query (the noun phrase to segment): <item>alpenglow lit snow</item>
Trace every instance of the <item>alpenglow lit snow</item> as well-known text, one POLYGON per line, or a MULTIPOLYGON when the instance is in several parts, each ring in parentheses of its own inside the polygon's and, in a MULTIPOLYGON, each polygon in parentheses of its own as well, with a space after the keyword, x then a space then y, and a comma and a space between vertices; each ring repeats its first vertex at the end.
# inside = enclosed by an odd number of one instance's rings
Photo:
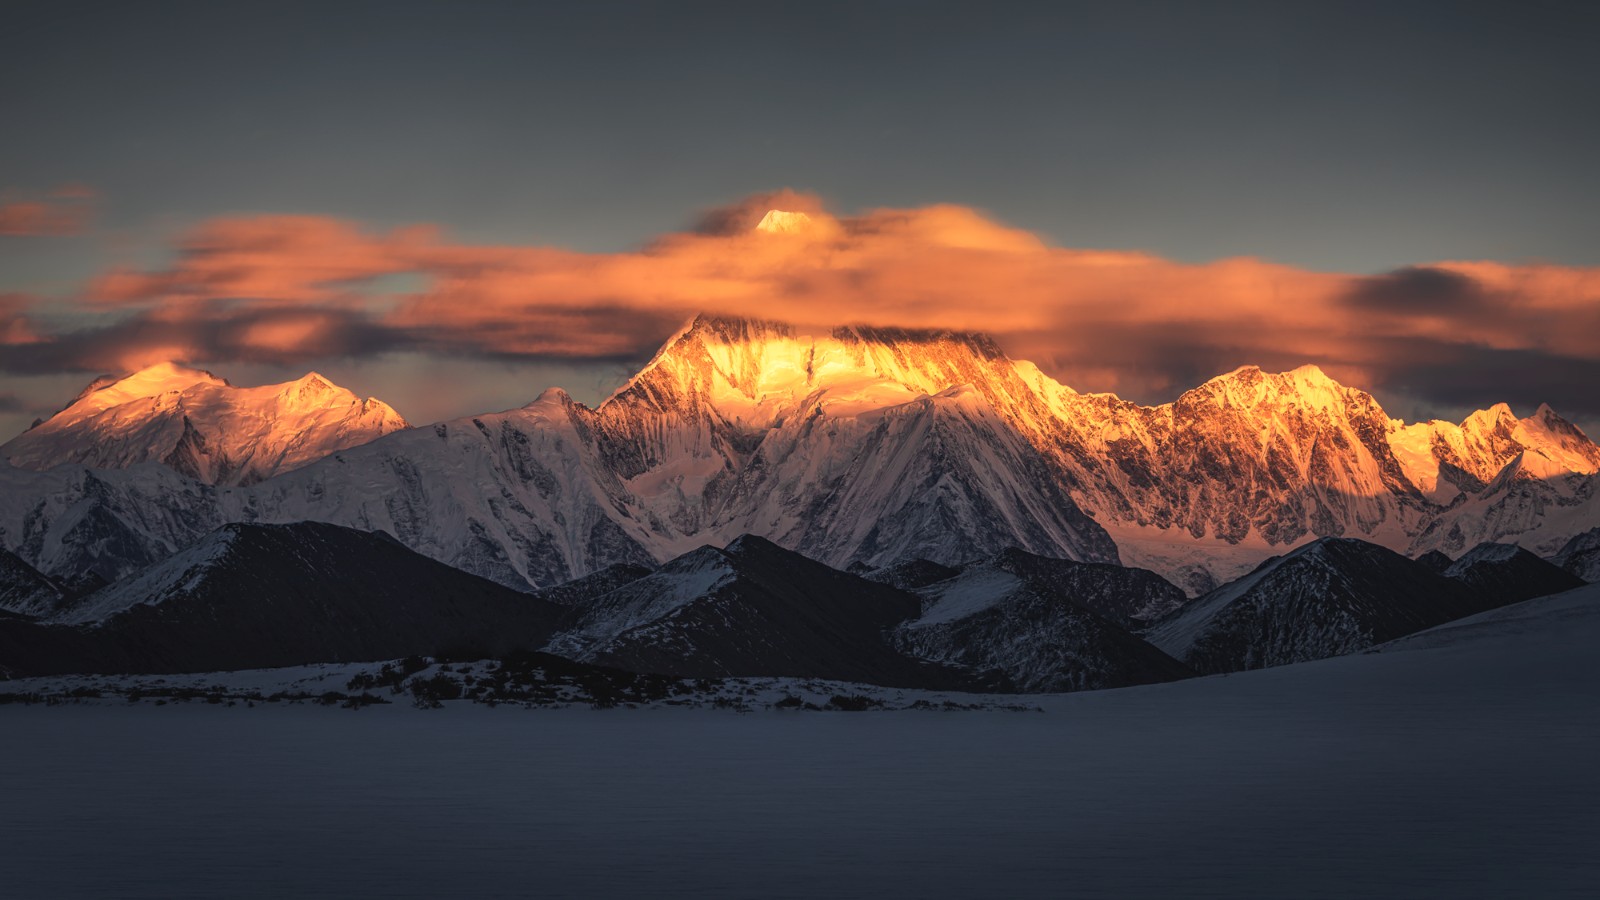
MULTIPOLYGON (((1041 556, 1146 567, 1198 595, 1318 536, 1356 537, 1414 556, 1435 548, 1455 556, 1484 541, 1516 542, 1538 555, 1553 555, 1572 536, 1600 525, 1600 448, 1545 407, 1521 420, 1502 404, 1454 423, 1400 423, 1364 391, 1340 385, 1313 365, 1276 375, 1248 366, 1210 380, 1168 403, 1147 408, 1108 394, 1079 394, 978 334, 857 327, 817 331, 766 321, 699 316, 614 394, 593 410, 554 388, 523 408, 399 431, 308 464, 286 455, 261 482, 229 491, 139 468, 94 472, 66 465, 42 474, 0 468, 0 488, 17 501, 0 508, 0 541, 46 575, 69 578, 91 567, 108 579, 155 561, 228 521, 323 521, 388 532, 421 553, 513 587, 548 586, 614 564, 656 565, 694 549, 753 533, 832 566, 881 568, 914 559, 955 562, 986 558, 1013 546, 1041 556)), ((86 431, 42 426, 6 448, 51 437, 50 460, 77 459, 94 468, 162 457, 162 452, 116 453, 105 461, 86 431)), ((232 390, 197 372, 194 384, 147 399, 148 386, 102 387, 67 411, 116 399, 109 411, 232 390)), ((232 452, 199 457, 202 482, 228 468, 223 486, 250 481, 232 452)))
POLYGON ((773 209, 768 211, 756 226, 758 232, 788 234, 803 232, 811 225, 811 218, 805 213, 773 209))
POLYGON ((0 454, 14 466, 40 470, 71 462, 95 468, 125 468, 146 461, 161 462, 202 482, 227 485, 246 484, 301 467, 332 453, 407 427, 405 421, 386 404, 374 398, 362 399, 313 372, 293 382, 249 388, 236 387, 208 372, 162 362, 115 381, 96 381, 64 410, 0 447, 0 454))

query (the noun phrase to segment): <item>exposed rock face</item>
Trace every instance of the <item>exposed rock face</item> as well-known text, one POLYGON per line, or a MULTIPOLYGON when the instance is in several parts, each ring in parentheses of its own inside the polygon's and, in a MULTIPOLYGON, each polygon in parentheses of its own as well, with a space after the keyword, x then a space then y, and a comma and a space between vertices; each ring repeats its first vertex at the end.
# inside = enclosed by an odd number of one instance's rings
POLYGON ((313 372, 291 383, 239 389, 207 372, 163 362, 117 380, 100 379, 90 385, 70 406, 0 447, 0 454, 14 466, 39 470, 77 462, 91 468, 120 469, 151 461, 162 463, 187 476, 209 484, 248 484, 307 465, 336 451, 367 442, 408 426, 392 408, 373 398, 362 400, 313 372))

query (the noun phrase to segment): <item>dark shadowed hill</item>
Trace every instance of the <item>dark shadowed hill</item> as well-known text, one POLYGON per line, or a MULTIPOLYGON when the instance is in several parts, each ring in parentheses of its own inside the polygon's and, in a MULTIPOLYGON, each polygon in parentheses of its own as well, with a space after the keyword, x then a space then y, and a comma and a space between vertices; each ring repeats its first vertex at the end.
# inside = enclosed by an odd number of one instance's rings
POLYGON ((915 590, 953 577, 961 572, 959 568, 944 565, 920 558, 916 558, 877 570, 862 571, 862 577, 904 590, 915 590))
POLYGON ((44 575, 19 557, 0 548, 0 610, 35 617, 50 615, 56 611, 66 597, 66 592, 53 580, 44 575))
POLYGON ((1488 542, 1475 546, 1443 571, 1444 575, 1462 582, 1481 596, 1480 610, 1486 610, 1538 597, 1567 591, 1585 584, 1583 579, 1549 562, 1514 544, 1488 542))
POLYGON ((604 594, 649 575, 653 570, 642 565, 623 563, 617 563, 564 583, 537 591, 536 596, 553 604, 564 607, 583 607, 604 594))
POLYGON ((920 589, 924 604, 923 614, 894 631, 895 644, 910 655, 953 666, 1001 674, 1021 691, 1076 691, 1169 681, 1193 674, 1187 668, 1127 630, 1128 616, 1151 609, 1169 609, 1185 601, 1181 589, 1145 570, 1040 557, 1010 549, 982 563, 967 566, 958 576, 920 589))
POLYGON ((597 598, 576 610, 568 628, 549 646, 552 651, 599 664, 686 677, 781 676, 836 679, 887 685, 938 687, 972 686, 961 675, 903 657, 886 642, 885 631, 919 613, 918 598, 897 589, 834 569, 747 534, 722 549, 705 546, 668 562, 655 572, 597 598))
POLYGON ((1146 635, 1150 642, 1201 672, 1225 672, 1268 667, 1347 654, 1481 610, 1485 602, 1473 589, 1385 548, 1354 539, 1323 538, 1262 564, 1253 572, 1202 597, 1152 627, 1146 635))
POLYGON ((1415 561, 1420 565, 1438 574, 1442 574, 1455 563, 1451 557, 1439 550, 1435 549, 1428 551, 1417 557, 1415 561))
POLYGON ((1590 583, 1600 582, 1600 528, 1595 528, 1571 538, 1550 560, 1564 570, 1590 583))
POLYGON ((362 661, 444 652, 484 655, 540 646, 553 630, 560 608, 416 554, 388 536, 318 523, 284 525, 228 525, 164 561, 77 600, 44 623, 9 623, 0 633, 0 664, 15 672, 169 672, 256 668, 317 662, 362 661))

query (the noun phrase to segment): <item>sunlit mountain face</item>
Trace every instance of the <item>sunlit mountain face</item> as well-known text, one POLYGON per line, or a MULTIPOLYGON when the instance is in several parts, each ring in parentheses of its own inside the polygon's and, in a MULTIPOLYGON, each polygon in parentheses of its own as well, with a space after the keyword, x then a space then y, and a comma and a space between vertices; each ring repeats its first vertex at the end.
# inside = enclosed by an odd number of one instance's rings
POLYGON ((405 421, 391 408, 375 398, 361 399, 312 372, 291 383, 239 389, 207 372, 164 361, 121 378, 109 378, 91 384, 66 408, 0 447, 0 453, 11 465, 40 471, 66 463, 80 463, 91 468, 125 468, 147 461, 157 461, 207 484, 246 484, 309 464, 334 452, 407 427, 405 421))
POLYGON ((382 400, 362 400, 313 374, 285 385, 238 389, 207 373, 164 364, 89 389, 62 412, 6 445, 6 547, 47 573, 69 578, 86 568, 112 579, 187 544, 223 522, 314 520, 387 531, 418 552, 519 589, 554 584, 617 564, 654 565, 698 547, 754 533, 831 566, 880 568, 922 559, 961 562, 1017 548, 1043 556, 1150 568, 1195 594, 1242 574, 1262 560, 1319 537, 1357 537, 1412 556, 1437 548, 1455 555, 1483 541, 1512 540, 1546 556, 1600 522, 1595 493, 1600 447, 1546 405, 1522 419, 1501 403, 1461 421, 1407 423, 1388 415, 1370 393, 1338 383, 1313 365, 1275 374, 1249 366, 1218 376, 1157 407, 1074 391, 979 333, 852 327, 821 331, 764 320, 699 316, 689 322, 611 396, 592 408, 553 388, 525 407, 410 429, 382 400))

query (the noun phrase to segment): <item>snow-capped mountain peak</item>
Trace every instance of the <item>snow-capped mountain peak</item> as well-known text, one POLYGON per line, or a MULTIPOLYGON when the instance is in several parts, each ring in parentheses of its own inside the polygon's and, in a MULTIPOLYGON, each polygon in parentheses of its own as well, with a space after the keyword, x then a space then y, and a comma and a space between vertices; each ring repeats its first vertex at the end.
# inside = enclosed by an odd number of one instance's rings
POLYGON ((1580 429, 1557 414, 1546 404, 1541 404, 1533 415, 1518 421, 1512 433, 1513 439, 1525 448, 1545 457, 1570 472, 1581 474, 1593 474, 1600 471, 1600 449, 1580 429))
POLYGON ((53 419, 67 418, 63 421, 76 421, 134 400, 157 397, 172 392, 179 392, 198 384, 226 387, 228 382, 215 376, 208 371, 192 368, 171 361, 157 363, 123 377, 98 379, 83 391, 74 402, 53 419))
POLYGON ((1010 545, 1038 555, 1143 566, 1199 594, 1317 536, 1356 537, 1413 555, 1437 547, 1454 555, 1483 540, 1515 539, 1537 553, 1551 553, 1572 535, 1600 524, 1600 448, 1545 406, 1524 420, 1499 404, 1457 423, 1392 420, 1371 393, 1341 384, 1313 365, 1275 374, 1244 366, 1153 407, 1105 394, 1078 394, 980 334, 851 326, 823 330, 747 318, 700 315, 691 320, 629 381, 594 410, 553 388, 525 407, 386 437, 313 465, 306 463, 398 427, 386 405, 358 399, 315 373, 285 385, 243 389, 179 366, 141 374, 156 396, 103 384, 79 403, 125 397, 68 429, 55 418, 3 448, 17 465, 41 469, 65 460, 108 469, 153 459, 212 483, 264 485, 213 495, 184 480, 69 472, 35 482, 0 466, 0 476, 22 501, 0 510, 0 535, 25 561, 56 578, 95 568, 108 576, 155 560, 224 522, 320 520, 388 530, 413 549, 514 587, 548 585, 616 564, 654 564, 749 532, 833 566, 887 567, 914 557, 943 562, 987 557, 1010 545), (137 548, 104 566, 95 546, 137 548), (77 526, 100 544, 65 537, 77 526))
POLYGON ((772 209, 767 212, 755 227, 758 232, 776 234, 789 234, 802 233, 812 226, 812 218, 805 213, 772 209))
POLYGON ((1328 411, 1346 409, 1354 397, 1368 397, 1364 392, 1344 386, 1330 378, 1317 365, 1305 365, 1283 373, 1267 373, 1257 366, 1249 365, 1209 380, 1184 396, 1230 409, 1255 410, 1267 407, 1291 406, 1303 409, 1328 411))
POLYGON ((1448 422, 1392 423, 1390 441, 1409 478, 1420 490, 1441 502, 1450 502, 1456 495, 1484 492, 1495 482, 1506 483, 1518 474, 1539 479, 1558 479, 1568 475, 1588 476, 1600 471, 1600 449, 1579 429, 1544 404, 1529 418, 1518 419, 1506 403, 1498 403, 1468 415, 1459 425, 1448 422))
POLYGON ((316 372, 311 372, 294 381, 285 384, 278 395, 283 403, 299 407, 323 405, 327 398, 332 397, 343 399, 354 396, 351 392, 336 386, 316 372))
POLYGON ((43 470, 65 463, 79 463, 95 468, 124 468, 148 461, 163 463, 201 481, 218 484, 247 484, 308 464, 329 454, 407 427, 398 413, 377 398, 363 399, 314 372, 284 384, 240 388, 205 371, 168 362, 157 364, 108 383, 98 381, 61 412, 0 447, 0 454, 17 467, 43 470))
POLYGON ((832 415, 848 415, 908 402, 920 396, 932 396, 959 385, 993 382, 998 371, 1015 377, 1016 368, 989 336, 978 334, 848 326, 810 335, 783 323, 753 319, 701 315, 674 336, 643 369, 601 406, 641 406, 660 412, 709 413, 747 428, 767 427, 790 414, 815 408, 832 415))

